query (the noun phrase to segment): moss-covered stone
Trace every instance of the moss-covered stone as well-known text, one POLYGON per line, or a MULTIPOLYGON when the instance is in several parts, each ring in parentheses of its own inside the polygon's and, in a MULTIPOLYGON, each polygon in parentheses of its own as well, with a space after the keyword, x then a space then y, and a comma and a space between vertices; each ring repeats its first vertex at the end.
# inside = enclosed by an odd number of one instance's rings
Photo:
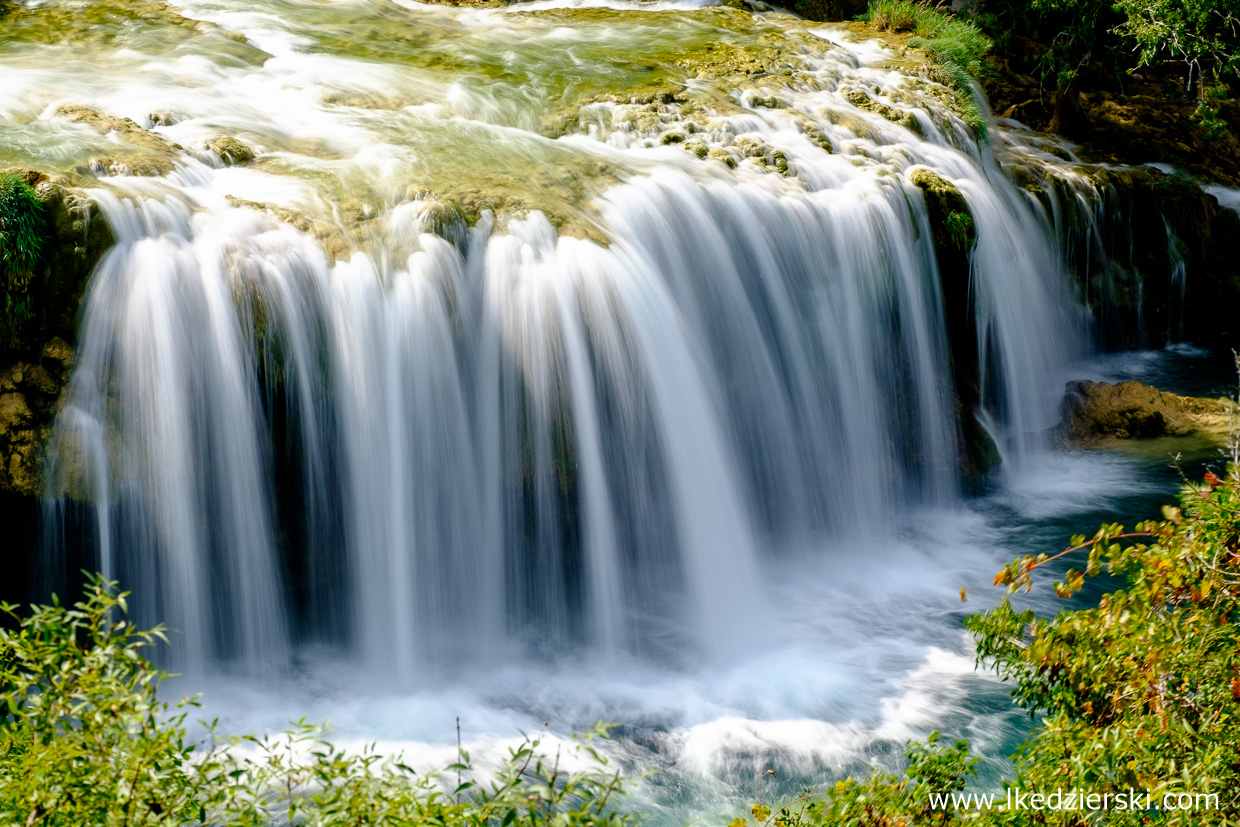
POLYGON ((74 360, 72 343, 75 339, 79 309, 93 267, 113 241, 112 233, 93 203, 82 193, 67 186, 64 181, 30 170, 6 170, 21 177, 32 189, 40 204, 42 217, 40 253, 28 277, 8 288, 30 311, 13 330, 9 340, 0 344, 0 493, 35 496, 43 490, 43 450, 74 360))
POLYGON ((872 112, 890 121, 906 128, 918 135, 923 135, 923 130, 921 124, 912 112, 894 108, 875 100, 861 90, 854 89, 846 92, 844 96, 851 104, 864 111, 872 112))
POLYGON ((928 168, 918 167, 909 172, 909 181, 921 191, 929 215, 936 251, 969 251, 976 242, 976 229, 968 203, 958 188, 928 168))

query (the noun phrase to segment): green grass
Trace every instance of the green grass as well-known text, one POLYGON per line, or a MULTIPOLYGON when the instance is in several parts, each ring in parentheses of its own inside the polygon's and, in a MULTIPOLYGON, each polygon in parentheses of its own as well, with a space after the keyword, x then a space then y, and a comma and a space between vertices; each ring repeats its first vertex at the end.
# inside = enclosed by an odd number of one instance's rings
POLYGON ((924 50, 933 62, 931 77, 952 89, 959 103, 962 117, 981 139, 986 139, 987 125, 975 97, 974 84, 986 71, 985 58, 992 46, 990 39, 973 23, 957 18, 934 6, 909 0, 872 0, 867 11, 861 18, 870 22, 880 31, 910 32, 917 36, 908 45, 924 50))
POLYGON ((0 341, 12 344, 19 330, 33 316, 32 303, 28 292, 33 271, 41 257, 44 220, 42 207, 33 190, 18 173, 6 173, 0 176, 0 341))
POLYGON ((42 207, 33 190, 19 174, 10 172, 0 175, 0 272, 8 279, 27 273, 36 265, 41 249, 42 207))

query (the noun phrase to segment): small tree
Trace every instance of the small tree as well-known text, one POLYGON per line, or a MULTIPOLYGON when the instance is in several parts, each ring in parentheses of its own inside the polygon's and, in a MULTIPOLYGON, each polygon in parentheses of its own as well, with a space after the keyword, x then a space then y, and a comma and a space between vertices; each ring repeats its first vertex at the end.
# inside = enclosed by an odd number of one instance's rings
POLYGON ((165 637, 162 628, 138 631, 125 620, 126 595, 100 578, 89 579, 85 598, 69 609, 55 601, 20 617, 12 604, 0 606, 16 627, 0 630, 0 823, 30 825, 126 825, 182 824, 197 817, 200 779, 190 766, 192 746, 185 741, 184 710, 193 700, 171 705, 158 697, 156 690, 166 674, 146 661, 144 650, 165 637))

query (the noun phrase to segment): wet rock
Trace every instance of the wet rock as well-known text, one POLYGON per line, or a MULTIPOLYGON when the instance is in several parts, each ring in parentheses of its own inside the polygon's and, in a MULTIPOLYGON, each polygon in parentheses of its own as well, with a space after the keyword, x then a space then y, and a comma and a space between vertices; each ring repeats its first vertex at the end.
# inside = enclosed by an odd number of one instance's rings
POLYGON ((237 198, 231 195, 225 195, 226 199, 235 206, 262 212, 317 238, 331 261, 347 259, 356 251, 356 247, 339 224, 334 224, 312 218, 304 214, 281 206, 237 198))
POLYGON ((438 201, 428 204, 422 215, 422 223, 423 229, 448 241, 459 249, 464 250, 468 235, 468 221, 461 207, 453 202, 438 201))
POLYGON ((46 436, 46 426, 37 420, 25 395, 14 391, 0 394, 0 457, 3 461, 0 465, 0 485, 4 490, 30 495, 37 494, 41 480, 41 447, 46 436))
POLYGON ((909 172, 909 181, 921 191, 927 208, 932 229, 936 251, 970 250, 976 241, 976 229, 968 203, 958 188, 928 168, 918 166, 909 172))
POLYGON ((1094 313, 1097 325, 1107 347, 1160 347, 1169 342, 1187 340, 1225 345, 1240 332, 1234 310, 1240 303, 1240 213, 1224 207, 1187 175, 1166 173, 1155 168, 1075 165, 1071 171, 1084 175, 1095 192, 1083 199, 1062 179, 1040 174, 1038 170, 1022 170, 1017 177, 1022 186, 1049 206, 1052 199, 1060 206, 1063 224, 1071 232, 1096 237, 1098 245, 1081 245, 1069 265, 1082 299, 1094 313))
POLYGON ((1067 384, 1063 406, 1063 418, 1058 429, 1065 439, 1078 445, 1094 445, 1107 440, 1149 439, 1165 436, 1181 437, 1195 434, 1214 435, 1221 442, 1229 427, 1234 405, 1231 401, 1183 397, 1135 382, 1111 383, 1087 381, 1074 381, 1067 384))
POLYGON ((709 157, 710 147, 705 143, 699 140, 692 140, 682 144, 683 148, 691 152, 700 159, 706 159, 709 157))
POLYGON ((872 112, 890 121, 906 128, 918 135, 923 135, 923 130, 921 124, 912 112, 897 109, 875 100, 865 93, 859 90, 850 90, 843 95, 851 104, 864 111, 872 112))
POLYGON ((206 147, 226 165, 243 165, 248 163, 256 157, 254 152, 248 145, 236 138, 224 136, 207 141, 206 147))
POLYGON ((720 147, 709 147, 707 154, 707 158, 719 161, 723 163, 730 168, 735 168, 737 163, 734 157, 726 150, 720 147))
MULTIPOLYGON (((772 147, 760 138, 753 136, 746 135, 735 138, 729 147, 758 168, 776 172, 787 177, 792 173, 790 165, 784 152, 772 147)), ((708 157, 714 157, 708 151, 708 157)))
POLYGON ((166 175, 174 169, 174 155, 183 149, 159 135, 143 128, 129 118, 119 118, 82 105, 65 105, 56 110, 57 116, 69 121, 86 125, 103 135, 115 135, 129 151, 117 156, 91 158, 90 163, 93 172, 112 175, 128 174, 150 176, 166 175))
POLYGON ((148 177, 156 177, 170 174, 175 167, 170 158, 154 155, 140 155, 121 159, 97 156, 90 159, 88 164, 90 172, 95 175, 108 176, 117 176, 128 175, 148 177))
POLYGON ((798 130, 808 138, 812 142, 827 152, 832 153, 835 151, 833 144, 826 136, 824 132, 815 124, 807 119, 802 119, 797 122, 798 130))
POLYGON ((44 346, 41 352, 42 359, 64 368, 70 368, 74 364, 75 354, 71 346, 61 338, 53 336, 44 346))
POLYGON ((789 107, 788 102, 779 97, 771 96, 761 96, 755 95, 749 99, 749 105, 756 108, 785 109, 789 107))
POLYGON ((181 116, 166 110, 157 110, 148 114, 147 118, 152 128, 157 127, 164 127, 174 125, 182 120, 181 116))
POLYGON ((17 428, 27 425, 33 417, 25 397, 21 394, 14 392, 0 394, 0 434, 7 435, 17 428))

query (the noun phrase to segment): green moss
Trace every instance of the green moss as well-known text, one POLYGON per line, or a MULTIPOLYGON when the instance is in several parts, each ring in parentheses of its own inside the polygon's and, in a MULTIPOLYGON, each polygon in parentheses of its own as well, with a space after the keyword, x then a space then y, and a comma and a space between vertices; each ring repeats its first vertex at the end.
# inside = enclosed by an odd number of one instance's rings
POLYGON ((803 119, 797 122, 799 130, 812 142, 825 151, 831 153, 835 151, 834 147, 832 143, 821 129, 815 124, 807 119, 803 119))

